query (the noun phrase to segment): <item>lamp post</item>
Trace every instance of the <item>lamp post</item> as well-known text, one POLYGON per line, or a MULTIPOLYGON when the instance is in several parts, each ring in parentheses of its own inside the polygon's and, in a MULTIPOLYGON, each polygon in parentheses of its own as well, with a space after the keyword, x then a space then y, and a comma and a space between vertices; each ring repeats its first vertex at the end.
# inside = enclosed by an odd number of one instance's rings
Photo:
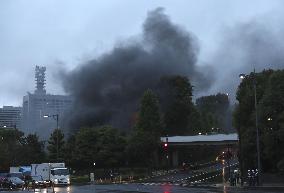
POLYGON ((59 114, 55 114, 53 115, 45 115, 42 117, 47 118, 52 117, 55 121, 56 119, 56 130, 57 128, 56 137, 56 154, 57 160, 58 162, 59 154, 59 114))
MULTIPOLYGON (((261 184, 261 174, 262 174, 261 170, 260 153, 260 143, 259 136, 258 119, 258 115, 257 100, 256 83, 256 75, 255 70, 254 68, 253 75, 253 82, 254 98, 255 115, 255 120, 256 134, 256 138, 257 154, 257 162, 258 176, 258 180, 260 186, 261 184)), ((247 76, 245 74, 241 74, 239 75, 240 79, 243 79, 247 76)))

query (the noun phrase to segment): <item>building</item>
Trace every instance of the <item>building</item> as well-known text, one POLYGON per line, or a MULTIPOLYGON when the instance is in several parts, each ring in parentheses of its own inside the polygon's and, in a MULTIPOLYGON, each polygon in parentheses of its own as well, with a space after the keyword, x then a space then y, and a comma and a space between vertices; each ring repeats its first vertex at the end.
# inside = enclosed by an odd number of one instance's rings
POLYGON ((0 108, 0 128, 14 128, 21 129, 21 122, 22 108, 20 107, 7 106, 3 106, 3 108, 0 108))
POLYGON ((36 89, 33 94, 28 92, 26 96, 23 97, 23 131, 27 134, 36 134, 43 140, 47 140, 52 132, 57 126, 56 119, 53 119, 53 115, 59 116, 59 128, 62 121, 65 113, 68 111, 72 104, 73 99, 69 96, 61 95, 57 95, 47 94, 45 88, 45 74, 46 68, 42 67, 36 66, 35 73, 36 89), (51 116, 46 118, 46 115, 51 116))

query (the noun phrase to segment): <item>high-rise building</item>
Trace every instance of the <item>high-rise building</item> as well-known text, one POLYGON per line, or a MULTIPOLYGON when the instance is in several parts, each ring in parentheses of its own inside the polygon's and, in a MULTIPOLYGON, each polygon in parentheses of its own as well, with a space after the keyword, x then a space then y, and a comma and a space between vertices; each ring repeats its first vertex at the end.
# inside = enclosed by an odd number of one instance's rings
POLYGON ((21 120, 22 108, 20 107, 7 106, 3 106, 3 108, 0 108, 0 128, 12 128, 21 129, 21 120))
POLYGON ((47 140, 52 132, 57 126, 56 120, 52 118, 58 115, 59 119, 59 126, 63 119, 64 114, 68 111, 72 104, 72 97, 63 95, 58 95, 46 94, 45 85, 45 74, 46 68, 42 67, 36 66, 35 71, 36 89, 34 94, 30 93, 23 97, 23 131, 27 134, 32 134, 36 133, 40 138, 40 139, 47 140), (49 118, 43 117, 47 115, 51 117, 47 117, 49 118))

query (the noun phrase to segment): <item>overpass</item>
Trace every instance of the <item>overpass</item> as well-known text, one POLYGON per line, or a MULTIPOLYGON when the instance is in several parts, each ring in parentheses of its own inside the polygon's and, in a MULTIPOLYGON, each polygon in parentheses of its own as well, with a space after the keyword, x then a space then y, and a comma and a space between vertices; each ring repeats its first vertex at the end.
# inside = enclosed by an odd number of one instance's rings
POLYGON ((238 135, 235 133, 231 133, 233 134, 222 134, 206 135, 186 136, 179 136, 165 137, 161 137, 161 141, 164 142, 166 142, 167 141, 170 146, 184 146, 203 145, 236 145, 238 142, 238 135))
POLYGON ((225 148, 236 149, 238 145, 238 134, 236 133, 232 133, 230 134, 216 134, 206 135, 184 136, 180 136, 162 137, 160 138, 162 143, 167 143, 167 156, 166 156, 171 165, 175 167, 179 165, 180 159, 179 161, 179 157, 181 157, 182 149, 197 146, 214 146, 222 148, 225 148))

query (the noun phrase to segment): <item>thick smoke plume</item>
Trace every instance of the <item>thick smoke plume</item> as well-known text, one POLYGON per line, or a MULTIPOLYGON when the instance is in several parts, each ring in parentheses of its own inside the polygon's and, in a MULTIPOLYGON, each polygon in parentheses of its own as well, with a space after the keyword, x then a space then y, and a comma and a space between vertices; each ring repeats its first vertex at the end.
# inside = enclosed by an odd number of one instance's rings
POLYGON ((216 52, 213 58, 211 58, 210 63, 214 63, 216 70, 218 73, 217 79, 215 84, 212 88, 211 92, 224 92, 230 93, 231 98, 234 102, 237 87, 240 82, 238 75, 242 73, 249 74, 255 68, 257 73, 265 69, 284 69, 284 35, 283 20, 277 20, 274 24, 274 21, 261 18, 256 20, 245 23, 240 23, 224 30, 222 35, 223 39, 219 44, 219 48, 216 52))
POLYGON ((81 126, 92 125, 110 124, 118 128, 126 129, 130 127, 137 111, 139 107, 139 101, 145 90, 149 88, 155 89, 161 77, 172 75, 180 75, 188 77, 194 86, 200 90, 209 88, 211 80, 201 73, 196 65, 199 48, 195 37, 191 34, 180 27, 172 23, 169 18, 164 12, 162 8, 149 12, 143 26, 143 31, 141 36, 134 41, 132 40, 128 43, 118 45, 109 52, 97 58, 87 62, 67 75, 64 82, 65 88, 67 92, 74 96, 75 100, 75 105, 73 111, 69 116, 72 120, 70 125, 76 128, 81 126))

